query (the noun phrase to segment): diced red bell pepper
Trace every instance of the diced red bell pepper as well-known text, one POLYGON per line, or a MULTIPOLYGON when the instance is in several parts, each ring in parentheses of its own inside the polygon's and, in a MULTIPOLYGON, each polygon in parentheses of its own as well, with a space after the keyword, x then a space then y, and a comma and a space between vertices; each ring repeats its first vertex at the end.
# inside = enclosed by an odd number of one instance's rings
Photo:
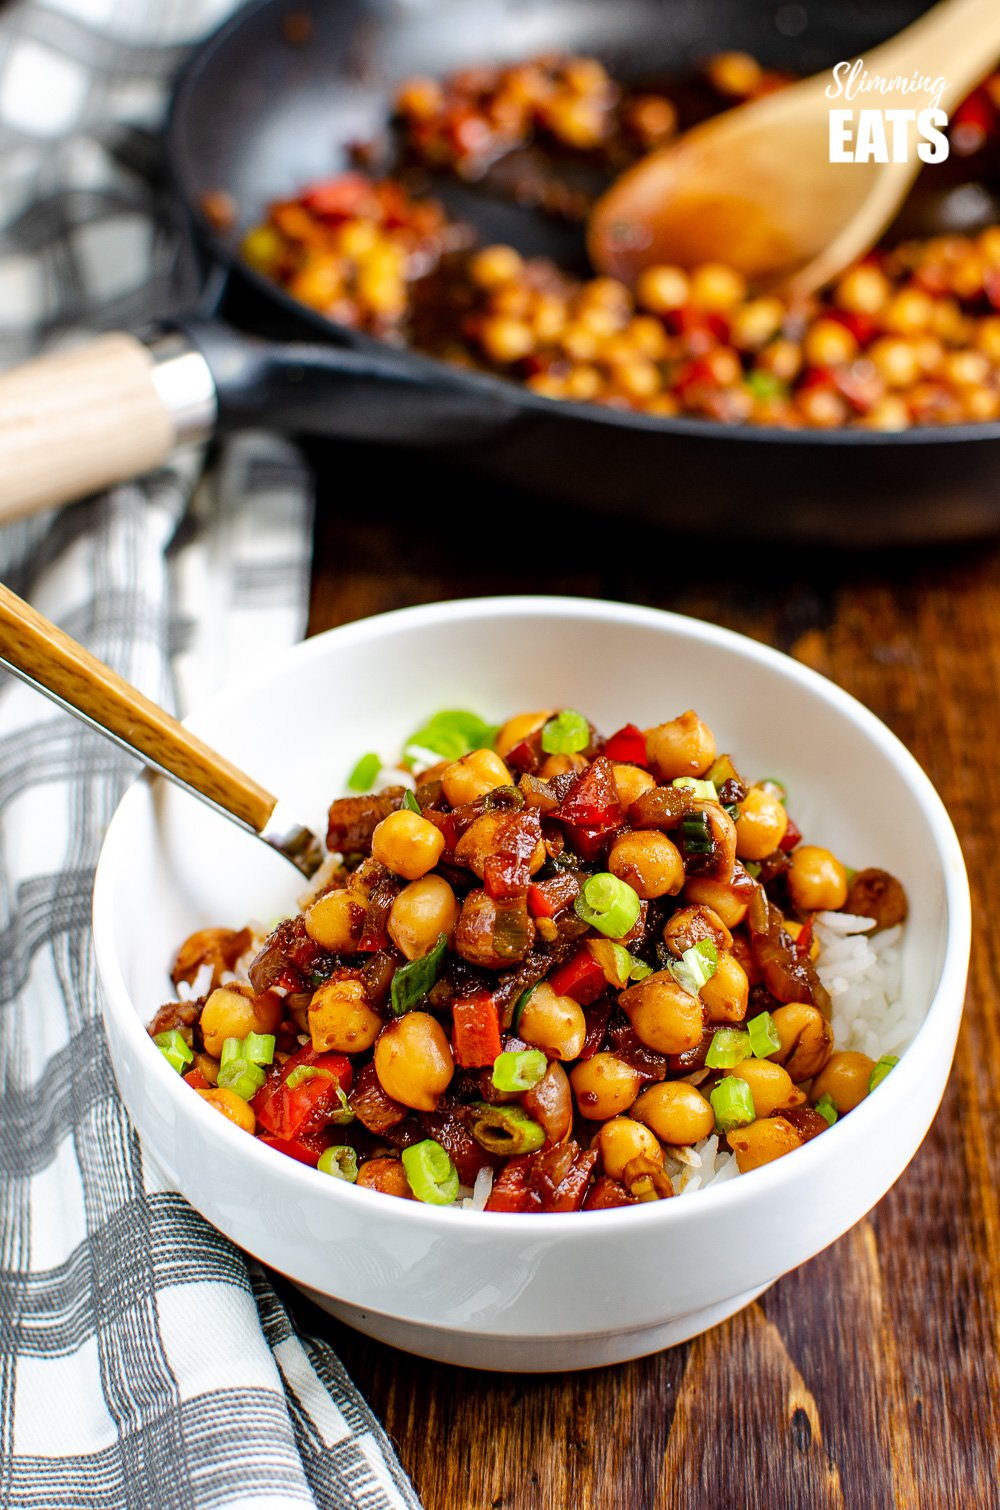
POLYGON ((623 817, 611 760, 603 755, 595 758, 589 767, 582 772, 552 815, 576 829, 609 832, 622 824, 623 817))
POLYGON ((866 346, 874 337, 878 329, 878 322, 873 316, 860 312, 831 309, 824 312, 824 317, 841 325, 851 333, 861 346, 866 346))
POLYGON ((186 1084, 197 1090, 210 1089, 210 1083, 200 1069, 193 1069, 184 1074, 182 1078, 186 1084))
POLYGON ((568 846, 582 860, 592 862, 596 860, 607 843, 614 829, 593 829, 567 825, 565 833, 568 846))
POLYGON ((602 753, 613 762, 633 764, 646 768, 648 760, 645 734, 632 723, 628 723, 611 736, 606 742, 602 753))
POLYGON ((456 1063, 462 1068, 478 1068, 493 1064, 502 1050, 497 1003, 490 994, 484 991, 467 997, 456 999, 453 1003, 452 1047, 456 1063))
POLYGON ((357 214, 367 200, 371 197, 372 189, 370 181, 361 174, 347 173, 332 179, 316 182, 310 185, 301 196, 302 203, 310 212, 322 218, 343 219, 357 214))
POLYGON ((505 762, 509 768, 523 774, 536 774, 542 763, 540 749, 540 735, 530 736, 512 748, 505 757, 505 762))
POLYGON ((789 817, 786 831, 784 836, 780 842, 779 848, 783 851, 788 852, 792 850, 801 842, 802 834, 793 819, 789 817))
POLYGON ((573 902, 580 891, 580 883, 576 876, 567 870, 546 880, 529 885, 527 897, 529 911, 533 917, 552 918, 573 902))
POLYGON ((303 1133, 297 1138, 284 1139, 268 1134, 262 1134, 258 1140, 298 1161, 314 1167, 318 1164, 319 1158, 331 1141, 326 1133, 303 1133))
POLYGON ((606 1175, 601 1175, 592 1185, 585 1198, 582 1209, 586 1211, 613 1209, 637 1203, 635 1198, 625 1188, 622 1184, 606 1175))
POLYGON ((583 1006, 590 1005, 605 991, 607 983, 602 968, 590 952, 584 947, 566 963, 552 972, 547 981, 556 994, 568 996, 583 1006))
POLYGON ((284 1140, 294 1139, 324 1127, 339 1107, 338 1088, 346 1092, 352 1084, 352 1070, 349 1060, 341 1054, 319 1053, 307 1046, 290 1057, 280 1069, 273 1070, 250 1103, 259 1123, 270 1134, 284 1140), (293 1071, 300 1066, 311 1066, 326 1072, 305 1079, 289 1090, 286 1083, 293 1071))

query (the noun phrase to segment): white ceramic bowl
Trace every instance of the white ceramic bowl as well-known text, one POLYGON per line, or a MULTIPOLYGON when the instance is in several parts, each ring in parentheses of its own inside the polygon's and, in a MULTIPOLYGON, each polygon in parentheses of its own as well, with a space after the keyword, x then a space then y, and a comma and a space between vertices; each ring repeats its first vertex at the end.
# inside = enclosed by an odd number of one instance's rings
POLYGON ((914 1043, 876 1093, 826 1134, 789 1156, 713 1190, 626 1210, 529 1216, 449 1210, 383 1197, 318 1174, 243 1134, 191 1093, 152 1045, 143 1026, 171 993, 167 971, 177 944, 197 927, 266 919, 289 908, 300 887, 290 866, 196 801, 159 781, 141 779, 126 795, 109 829, 95 884, 95 934, 110 1049, 122 1093, 148 1153, 201 1213, 242 1247, 293 1279, 336 1316, 378 1338, 432 1358, 495 1369, 557 1370, 628 1360, 690 1337, 724 1318, 846 1231, 897 1179, 922 1141, 944 1091, 961 1014, 970 944, 968 882, 955 832, 931 784, 904 747, 870 712, 825 679, 758 643, 702 623, 639 608, 575 599, 504 598, 441 604, 395 612, 335 629, 284 654, 191 718, 195 729, 294 805, 317 828, 360 752, 393 749, 427 714, 445 706, 469 706, 494 719, 535 705, 577 705, 607 732, 630 720, 646 726, 694 705, 746 772, 784 777, 802 830, 856 865, 878 864, 903 879, 912 905, 904 946, 904 987, 926 1016, 914 1043))

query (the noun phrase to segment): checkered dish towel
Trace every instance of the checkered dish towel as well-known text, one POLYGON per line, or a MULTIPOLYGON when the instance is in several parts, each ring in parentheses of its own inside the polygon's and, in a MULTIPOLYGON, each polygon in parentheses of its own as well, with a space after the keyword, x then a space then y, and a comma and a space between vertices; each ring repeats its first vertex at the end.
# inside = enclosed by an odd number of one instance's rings
MULTIPOLYGON (((0 687, 0 1485, 3 1510, 185 1510, 232 1506, 420 1510, 387 1440, 326 1343, 298 1333, 268 1280, 148 1168, 118 1098, 101 1027, 90 925, 92 872, 104 830, 136 767, 107 742, 6 676, 0 687)), ((0 13, 0 364, 16 360, 66 325, 110 325, 151 316, 176 296, 177 261, 147 182, 167 82, 189 43, 222 17, 232 0, 51 0, 5 6, 0 13)), ((304 631, 311 499, 307 477, 294 449, 266 435, 231 442, 208 486, 195 487, 198 465, 176 466, 95 500, 0 531, 0 577, 153 697, 178 705, 304 631)))

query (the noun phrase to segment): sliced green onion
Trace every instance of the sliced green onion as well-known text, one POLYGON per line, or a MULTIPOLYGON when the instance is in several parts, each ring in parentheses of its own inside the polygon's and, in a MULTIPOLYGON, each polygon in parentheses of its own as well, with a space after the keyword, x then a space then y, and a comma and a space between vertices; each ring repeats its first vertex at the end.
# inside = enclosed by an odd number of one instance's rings
POLYGON ((575 709, 567 708, 560 711, 556 716, 545 723, 541 735, 542 750, 550 754, 567 754, 579 752, 587 748, 590 742, 590 727, 588 721, 575 709))
POLYGON ((530 1089, 544 1078, 548 1067, 548 1061, 544 1052, 536 1048, 519 1052, 503 1051, 494 1061, 492 1071, 492 1083, 501 1092, 520 1092, 530 1089))
POLYGON ((756 1120, 756 1116, 751 1089, 747 1082, 737 1076, 727 1076, 710 1093, 709 1100, 716 1117, 716 1128, 719 1133, 727 1133, 734 1128, 747 1125, 756 1120))
POLYGON ((245 1101, 249 1101, 264 1083, 266 1077, 263 1069, 243 1058, 231 1058, 220 1066, 217 1083, 220 1088, 232 1090, 245 1101))
POLYGON ((219 1063, 224 1066, 233 1060, 244 1058, 244 1041, 236 1037, 229 1037, 224 1040, 219 1063))
POLYGON ((761 866, 758 861, 745 860, 741 862, 745 870, 753 879, 757 879, 761 873, 761 866))
POLYGON ((766 1058, 781 1047, 781 1039, 771 1014, 765 1010, 747 1022, 746 1027, 753 1055, 758 1058, 766 1058))
POLYGON ((724 804, 724 810, 734 823, 738 821, 741 815, 741 806, 737 803, 724 804))
POLYGON ((599 872, 588 879, 574 904, 577 915, 586 923, 612 939, 621 939, 634 927, 640 915, 641 906, 639 897, 632 887, 609 872, 599 872))
POLYGON ((702 812, 685 816, 682 821, 681 828, 684 849, 687 854, 710 854, 715 846, 709 829, 707 815, 702 812))
POLYGON ((671 784, 674 788, 691 791, 694 796, 700 799, 712 801, 718 801, 718 793, 715 783, 711 780, 683 776, 673 779, 671 784))
POLYGON ((347 778, 347 786, 350 791, 362 793, 370 790, 381 769, 382 762, 379 756, 373 752, 369 752, 360 757, 347 778))
POLYGON ((412 791, 406 789, 402 801, 402 805, 404 809, 421 814, 422 811, 420 805, 412 791))
POLYGON ((670 960, 667 967, 679 985, 693 996, 697 996, 702 988, 718 969, 718 949, 711 939, 703 939, 683 952, 680 960, 670 960))
POLYGON ((321 1172, 352 1183, 357 1180, 358 1172, 357 1154, 355 1149, 346 1145, 333 1145, 323 1151, 316 1167, 321 1172))
POLYGON ((870 1093, 882 1082, 899 1061, 898 1056, 890 1055, 884 1055, 878 1060, 870 1074, 867 1088, 870 1093))
POLYGON ((251 1031, 243 1042, 243 1057, 256 1065, 269 1065, 273 1063, 275 1044, 275 1036, 271 1034, 258 1034, 251 1031))
POLYGON ((398 1016, 413 1008, 426 996, 440 975, 447 946, 447 936, 442 932, 433 947, 427 954, 400 967, 394 973, 391 983, 391 1008, 393 1013, 398 1016))
POLYGON ((153 1042, 170 1065, 179 1073, 183 1073, 183 1068, 193 1060, 193 1053, 190 1047, 179 1030, 174 1029, 160 1033, 153 1038, 153 1042))
POLYGON ((736 1029, 720 1029, 715 1032, 705 1059, 706 1066, 710 1068, 732 1068, 751 1057, 751 1043, 749 1033, 736 1029))
POLYGON ((418 1200, 430 1204, 445 1205, 454 1203, 459 1191, 459 1177, 456 1169, 446 1150, 434 1139, 426 1139, 403 1150, 402 1161, 407 1178, 414 1195, 418 1200))
POLYGON ((522 1013, 535 988, 534 984, 522 991, 516 1000, 512 1012, 510 1030, 513 1034, 517 1032, 522 1013))
POLYGON ((472 1105, 470 1109, 473 1114, 469 1130, 487 1152, 508 1156, 518 1156, 534 1152, 544 1146, 545 1134, 544 1129, 519 1106, 509 1105, 491 1106, 483 1101, 472 1105))
POLYGON ((784 804, 787 798, 787 787, 780 781, 773 778, 765 778, 755 784, 772 795, 777 797, 784 804))
POLYGON ((816 1103, 814 1109, 831 1127, 838 1118, 837 1109, 829 1093, 824 1093, 816 1103))
POLYGON ((744 382, 746 387, 756 399, 768 400, 787 396, 788 390, 787 385, 772 373, 762 369, 755 369, 746 375, 744 382))
POLYGON ((436 714, 406 740, 403 752, 404 762, 410 765, 432 765, 443 759, 454 761, 460 759, 474 749, 492 746, 496 732, 495 726, 488 725, 477 715, 467 710, 444 710, 436 714))

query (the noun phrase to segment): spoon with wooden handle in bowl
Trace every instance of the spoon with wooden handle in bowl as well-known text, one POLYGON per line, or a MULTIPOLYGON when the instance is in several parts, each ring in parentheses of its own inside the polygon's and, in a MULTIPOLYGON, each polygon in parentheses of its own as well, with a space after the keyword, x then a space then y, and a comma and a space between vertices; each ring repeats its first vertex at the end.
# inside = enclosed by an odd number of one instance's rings
MULTIPOLYGON (((898 129, 907 134, 905 161, 830 162, 830 109, 867 108, 918 113, 931 103, 927 93, 902 87, 915 79, 945 80, 944 106, 954 106, 984 76, 1000 54, 1000 3, 996 0, 943 0, 908 28, 864 57, 868 78, 880 77, 888 87, 848 99, 827 95, 834 76, 829 70, 712 118, 645 158, 621 176, 593 207, 588 226, 589 253, 596 268, 632 284, 644 267, 664 263, 688 266, 719 260, 739 269, 754 286, 780 285, 790 295, 814 292, 872 247, 894 216, 923 162, 916 152, 916 121, 898 121, 898 129)), ((890 160, 897 122, 885 116, 890 160)))
POLYGON ((291 813, 286 805, 217 752, 42 615, 0 583, 0 664, 81 720, 272 847, 310 878, 325 858, 323 842, 291 813))

